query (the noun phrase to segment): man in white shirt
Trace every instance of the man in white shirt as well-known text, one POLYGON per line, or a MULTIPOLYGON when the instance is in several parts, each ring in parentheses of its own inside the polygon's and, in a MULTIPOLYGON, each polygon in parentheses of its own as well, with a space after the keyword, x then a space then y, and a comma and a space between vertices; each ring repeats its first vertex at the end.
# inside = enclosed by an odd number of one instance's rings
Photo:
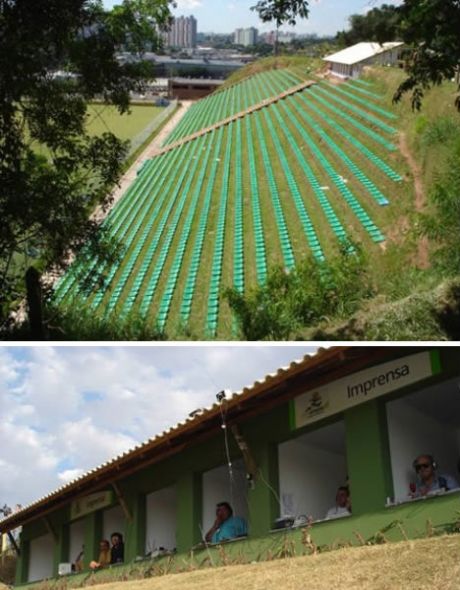
POLYGON ((328 510, 325 519, 334 519, 343 517, 351 515, 351 506, 349 490, 348 486, 340 486, 337 491, 336 496, 336 505, 328 510))

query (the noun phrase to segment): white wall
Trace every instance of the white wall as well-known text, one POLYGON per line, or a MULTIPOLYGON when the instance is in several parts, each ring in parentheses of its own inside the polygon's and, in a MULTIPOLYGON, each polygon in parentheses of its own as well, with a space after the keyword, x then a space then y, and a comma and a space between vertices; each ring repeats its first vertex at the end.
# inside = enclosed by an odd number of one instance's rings
POLYGON ((234 516, 239 516, 248 519, 247 493, 247 484, 245 472, 244 462, 240 460, 232 463, 233 481, 233 486, 229 474, 229 469, 227 465, 220 466, 203 474, 203 518, 202 523, 204 536, 214 522, 216 506, 217 502, 226 501, 232 505, 234 516))
POLYGON ((69 534, 70 538, 69 547, 69 555, 68 559, 69 563, 75 563, 75 560, 81 551, 84 543, 85 521, 83 518, 71 523, 69 534))
POLYGON ((387 404, 388 428, 395 500, 399 501, 408 499, 409 483, 415 481, 415 473, 412 466, 413 461, 419 454, 432 454, 438 463, 439 473, 448 473, 458 479, 457 462, 459 455, 458 433, 456 429, 451 428, 436 420, 431 416, 412 406, 406 400, 402 399, 387 404))
POLYGON ((29 582, 51 577, 53 574, 53 560, 54 542, 50 533, 32 540, 30 543, 30 552, 28 574, 28 580, 29 582))
POLYGON ((146 554, 160 547, 167 549, 174 549, 176 545, 177 507, 177 498, 175 485, 154 492, 146 496, 146 539, 145 550, 146 554))
MULTIPOLYGON (((108 509, 103 512, 103 538, 110 542, 110 538, 112 533, 117 532, 121 533, 124 538, 125 530, 125 520, 124 513, 121 506, 115 506, 109 509, 108 509)), ((123 538, 124 542, 126 540, 123 538)))
POLYGON ((345 452, 341 454, 321 449, 308 443, 308 435, 305 435, 300 443, 299 439, 288 441, 279 445, 279 465, 280 499, 281 503, 280 516, 294 516, 303 515, 312 516, 315 520, 324 518, 328 509, 334 506, 337 488, 345 483, 347 474, 345 452))

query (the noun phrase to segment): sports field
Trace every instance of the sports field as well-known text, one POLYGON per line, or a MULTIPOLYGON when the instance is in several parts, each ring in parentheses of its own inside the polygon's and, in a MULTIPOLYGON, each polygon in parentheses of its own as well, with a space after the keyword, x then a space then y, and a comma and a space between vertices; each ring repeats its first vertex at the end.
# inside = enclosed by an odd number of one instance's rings
MULTIPOLYGON (((317 80, 315 84, 151 159, 104 222, 125 246, 125 255, 120 263, 107 268, 96 259, 89 264, 75 263, 87 278, 98 270, 106 273, 105 285, 83 293, 72 268, 56 287, 57 303, 77 302, 106 317, 126 318, 130 312, 137 312, 168 335, 187 328, 200 337, 230 338, 234 333, 234 323, 221 291, 230 285, 242 292, 265 281, 269 267, 280 263, 288 270, 310 253, 320 262, 339 249, 341 243, 360 242, 370 255, 378 257, 398 218, 411 210, 412 188, 402 180, 407 171, 397 147, 398 116, 379 88, 365 80, 336 85, 317 80)), ((300 68, 262 72, 194 104, 167 140, 168 145, 306 81, 300 68)))
POLYGON ((88 110, 88 122, 87 126, 88 132, 92 135, 99 135, 105 132, 112 132, 119 138, 123 140, 131 140, 143 131, 158 115, 164 111, 164 108, 147 105, 132 105, 129 113, 120 114, 115 107, 109 105, 97 104, 90 104, 88 110))

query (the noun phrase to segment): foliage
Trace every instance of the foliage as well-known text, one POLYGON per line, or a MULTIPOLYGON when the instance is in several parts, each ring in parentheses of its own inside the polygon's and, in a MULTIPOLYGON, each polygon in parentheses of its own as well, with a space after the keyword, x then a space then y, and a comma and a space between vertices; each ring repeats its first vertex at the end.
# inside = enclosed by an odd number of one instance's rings
POLYGON ((370 297, 373 293, 367 270, 365 256, 359 247, 353 255, 349 253, 344 246, 339 255, 320 264, 311 256, 297 266, 293 271, 287 272, 281 267, 274 268, 269 274, 265 284, 254 289, 245 296, 233 289, 228 289, 224 294, 237 318, 243 337, 248 340, 259 340, 263 339, 286 340, 302 328, 313 325, 326 316, 342 316, 353 313, 359 306, 363 299, 370 297))
POLYGON ((357 14, 351 15, 349 19, 350 29, 346 31, 341 31, 337 33, 337 42, 343 47, 349 46, 361 42, 365 42, 372 41, 381 43, 395 40, 399 38, 399 31, 401 18, 397 8, 392 5, 384 4, 380 7, 376 7, 364 14, 357 14))
POLYGON ((284 24, 288 24, 292 26, 296 25, 297 18, 307 18, 309 13, 308 4, 308 0, 259 0, 256 5, 251 7, 252 10, 257 12, 262 22, 268 22, 275 21, 277 34, 276 38, 274 51, 276 56, 278 49, 278 29, 284 24))
MULTIPOLYGON (((443 270, 452 275, 460 275, 460 250, 458 246, 460 231, 460 128, 451 123, 449 130, 457 130, 455 146, 446 163, 445 169, 439 173, 430 195, 431 200, 435 208, 435 214, 427 214, 422 218, 424 232, 438 247, 434 258, 435 264, 443 270)), ((428 127, 426 134, 433 142, 433 134, 428 127)))
MULTIPOLYGON (((108 318, 95 314, 89 309, 77 304, 69 305, 58 308, 48 301, 44 310, 47 336, 48 340, 63 341, 140 341, 167 340, 167 335, 154 327, 150 327, 146 324, 145 319, 138 314, 132 313, 123 320, 116 317, 108 318)), ((20 325, 16 325, 5 334, 0 333, 0 338, 16 340, 30 340, 30 331, 28 321, 20 325)))
MULTIPOLYGON (((394 96, 396 103, 406 92, 411 92, 412 109, 420 110, 425 91, 433 86, 441 84, 445 80, 449 80, 459 75, 460 53, 460 0, 406 0, 398 9, 401 19, 401 32, 403 41, 411 48, 405 62, 405 70, 408 76, 399 86, 394 96)), ((460 96, 456 97, 456 106, 460 111, 460 96)))
MULTIPOLYGON (((116 57, 117 49, 123 47, 141 49, 147 22, 167 23, 170 0, 126 0, 112 13, 104 11, 100 0, 48 0, 24 1, 0 0, 0 185, 2 189, 0 195, 0 324, 5 320, 14 304, 23 297, 23 275, 26 266, 31 263, 42 269, 64 266, 73 253, 85 244, 102 258, 115 256, 116 247, 90 216, 96 205, 105 211, 110 203, 109 190, 119 177, 127 146, 109 132, 91 138, 86 130, 88 101, 94 97, 116 105, 120 112, 128 111, 130 91, 142 91, 144 79, 152 76, 151 66, 139 60, 134 63, 121 63, 116 57)), ((150 32, 147 41, 151 44, 154 40, 150 32)))

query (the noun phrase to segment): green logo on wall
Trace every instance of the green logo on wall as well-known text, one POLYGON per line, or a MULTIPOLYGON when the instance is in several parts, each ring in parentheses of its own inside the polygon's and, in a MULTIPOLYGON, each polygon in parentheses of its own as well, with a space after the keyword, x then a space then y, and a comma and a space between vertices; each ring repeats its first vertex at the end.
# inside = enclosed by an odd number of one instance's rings
POLYGON ((76 500, 71 505, 71 521, 82 516, 111 505, 113 501, 113 491, 102 491, 76 500))
POLYGON ((329 402, 326 398, 326 394, 315 391, 310 394, 310 398, 306 408, 305 407, 304 413, 307 418, 311 418, 319 415, 323 413, 329 406, 329 402))

